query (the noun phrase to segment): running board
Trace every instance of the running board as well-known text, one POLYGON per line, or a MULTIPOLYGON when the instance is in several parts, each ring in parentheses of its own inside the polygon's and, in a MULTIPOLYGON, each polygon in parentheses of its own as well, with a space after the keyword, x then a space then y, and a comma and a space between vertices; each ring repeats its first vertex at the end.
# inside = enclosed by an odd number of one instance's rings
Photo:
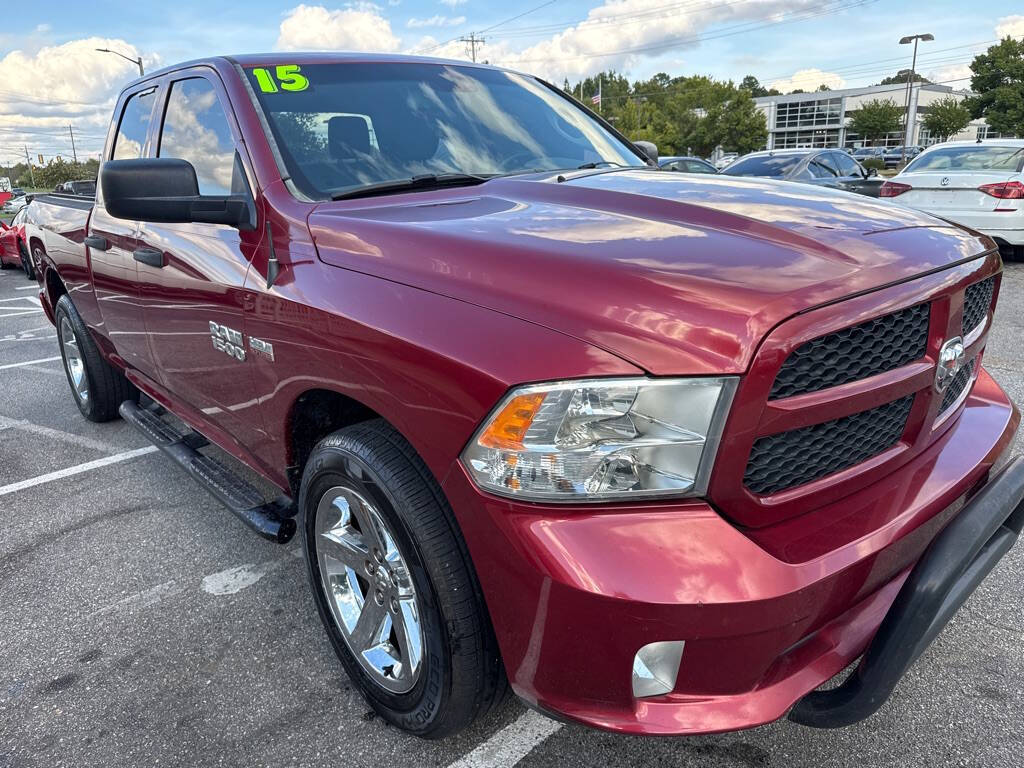
POLYGON ((215 458, 200 453, 198 449, 208 444, 207 440, 197 432, 182 434, 162 418, 163 409, 158 406, 143 407, 132 401, 124 401, 119 408, 121 417, 141 432, 150 442, 173 460, 247 526, 263 537, 279 543, 286 543, 292 538, 296 530, 294 502, 284 494, 271 502, 264 502, 262 493, 215 458))

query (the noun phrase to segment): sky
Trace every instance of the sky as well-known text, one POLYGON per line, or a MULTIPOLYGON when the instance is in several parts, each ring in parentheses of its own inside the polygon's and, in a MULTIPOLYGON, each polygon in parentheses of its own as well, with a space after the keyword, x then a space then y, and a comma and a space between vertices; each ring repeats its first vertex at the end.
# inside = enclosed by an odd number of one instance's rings
POLYGON ((781 90, 870 85, 910 64, 911 49, 897 44, 900 36, 928 32, 936 38, 919 49, 918 70, 934 81, 968 88, 972 56, 1004 36, 1024 37, 1024 6, 1020 0, 988 0, 982 4, 957 0, 603 0, 356 0, 341 3, 258 0, 219 4, 212 0, 45 2, 7 4, 0 39, 0 163, 14 163, 25 155, 72 158, 69 125, 73 126, 78 157, 98 157, 114 100, 122 85, 138 75, 136 66, 117 56, 95 51, 104 47, 142 58, 147 70, 209 55, 292 50, 343 50, 401 52, 468 60, 471 47, 460 39, 472 35, 485 39, 476 48, 477 59, 533 73, 557 84, 613 69, 636 81, 664 71, 671 76, 701 74, 738 81, 748 73, 781 90))

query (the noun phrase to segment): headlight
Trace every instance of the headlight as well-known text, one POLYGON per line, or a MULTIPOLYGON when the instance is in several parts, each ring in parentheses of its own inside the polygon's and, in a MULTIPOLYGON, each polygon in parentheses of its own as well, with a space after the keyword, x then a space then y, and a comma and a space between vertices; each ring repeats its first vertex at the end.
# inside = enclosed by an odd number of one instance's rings
POLYGON ((736 378, 643 379, 643 378, 564 381, 520 387, 511 392, 484 423, 462 455, 463 462, 479 487, 497 494, 530 500, 575 502, 672 496, 692 496, 705 494, 722 427, 736 384, 736 378))

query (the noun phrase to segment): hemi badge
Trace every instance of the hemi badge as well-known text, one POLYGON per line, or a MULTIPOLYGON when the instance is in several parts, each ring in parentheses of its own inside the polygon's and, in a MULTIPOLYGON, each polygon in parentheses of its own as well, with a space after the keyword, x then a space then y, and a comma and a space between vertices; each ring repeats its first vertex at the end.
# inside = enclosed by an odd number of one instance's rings
POLYGON ((274 361, 274 352, 273 345, 261 339, 249 336, 249 340, 250 348, 255 352, 262 354, 267 357, 270 361, 274 361))

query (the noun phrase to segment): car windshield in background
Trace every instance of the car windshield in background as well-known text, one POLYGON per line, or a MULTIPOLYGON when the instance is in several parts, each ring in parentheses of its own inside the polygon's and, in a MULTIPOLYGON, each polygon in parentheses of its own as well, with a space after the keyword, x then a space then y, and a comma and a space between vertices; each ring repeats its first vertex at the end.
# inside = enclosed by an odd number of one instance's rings
POLYGON ((574 169, 583 165, 645 167, 645 161, 627 145, 567 98, 533 78, 499 70, 430 63, 337 63, 246 69, 253 90, 267 118, 290 175, 301 191, 312 198, 351 196, 363 187, 389 190, 391 182, 417 181, 410 188, 428 188, 431 177, 445 183, 537 170, 574 169))
POLYGON ((1024 160, 1024 149, 1017 147, 986 145, 952 147, 937 149, 919 156, 906 168, 905 172, 921 172, 974 171, 993 170, 1014 172, 1019 171, 1024 160))
POLYGON ((727 175, 761 177, 783 177, 790 173, 800 162, 804 156, 800 154, 786 154, 782 155, 759 155, 740 159, 720 172, 727 175))

